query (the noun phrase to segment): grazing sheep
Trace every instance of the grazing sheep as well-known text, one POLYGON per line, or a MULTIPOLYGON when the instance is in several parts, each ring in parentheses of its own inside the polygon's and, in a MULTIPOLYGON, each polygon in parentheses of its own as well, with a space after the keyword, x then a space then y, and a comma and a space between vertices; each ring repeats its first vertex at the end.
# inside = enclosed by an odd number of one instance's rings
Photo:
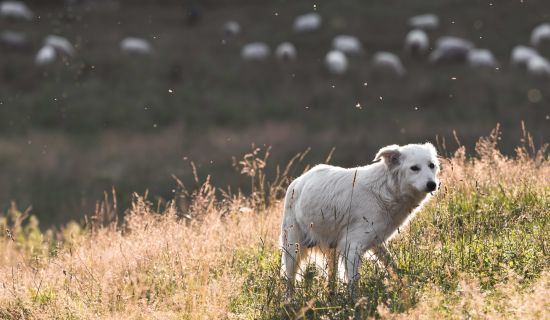
POLYGON ((534 76, 543 77, 549 77, 550 75, 550 62, 545 58, 540 56, 537 56, 530 58, 527 64, 527 69, 528 73, 534 76))
POLYGON ((283 42, 276 48, 275 55, 279 60, 288 61, 295 60, 297 56, 297 51, 295 47, 292 43, 288 42, 283 42))
POLYGON ((316 13, 309 13, 296 17, 293 23, 293 30, 296 32, 308 32, 316 30, 321 27, 322 19, 320 15, 316 13))
POLYGON ((468 52, 467 59, 469 65, 473 67, 485 67, 494 68, 498 66, 498 63, 495 58, 491 51, 487 49, 473 49, 468 52))
POLYGON ((415 56, 424 54, 428 51, 429 47, 429 41, 428 36, 425 31, 419 29, 415 29, 410 31, 407 35, 405 39, 405 51, 411 55, 415 56))
POLYGON ((69 42, 69 40, 63 37, 55 35, 48 35, 44 40, 44 45, 53 47, 56 51, 65 54, 71 57, 74 53, 74 49, 73 45, 69 42))
POLYGON ((35 58, 35 64, 40 65, 46 65, 55 62, 57 55, 56 51, 54 47, 49 45, 44 45, 38 52, 35 58))
POLYGON ((360 54, 363 50, 361 43, 356 37, 348 35, 340 35, 333 38, 332 45, 333 49, 340 51, 347 54, 360 54))
POLYGON ((398 56, 390 52, 379 52, 374 55, 373 60, 373 67, 375 70, 379 70, 383 72, 388 72, 392 74, 400 77, 405 75, 406 71, 398 56))
POLYGON ((473 43, 467 40, 461 38, 448 36, 440 37, 436 42, 436 47, 434 51, 430 54, 429 58, 430 62, 435 63, 448 63, 465 62, 469 51, 474 48, 473 43))
POLYGON ((348 60, 346 56, 343 52, 336 50, 332 50, 328 52, 325 58, 325 64, 327 68, 330 73, 339 75, 343 74, 347 71, 348 67, 348 60))
POLYGON ((527 67, 528 62, 531 58, 539 56, 538 52, 534 49, 533 48, 521 45, 518 45, 513 48, 511 55, 511 61, 512 65, 516 66, 527 67))
POLYGON ((388 267, 395 266, 383 244, 394 236, 399 228, 408 222, 437 189, 438 183, 439 163, 436 150, 430 143, 401 146, 393 145, 380 149, 375 158, 376 163, 361 167, 348 169, 329 165, 318 165, 293 181, 289 186, 286 192, 280 238, 282 253, 282 265, 281 272, 288 280, 288 292, 291 293, 300 264, 312 250, 317 250, 326 255, 329 276, 334 276, 338 264, 338 256, 345 267, 345 276, 352 294, 354 290, 354 283, 358 278, 361 261, 365 253, 370 250, 388 267))
POLYGON ((29 20, 29 21, 33 19, 33 15, 32 11, 28 8, 26 4, 20 1, 4 1, 0 3, 0 16, 9 18, 25 20, 29 20))
POLYGON ((426 30, 430 30, 437 29, 439 26, 439 19, 437 15, 433 14, 424 14, 420 15, 414 16, 410 18, 409 17, 408 24, 410 27, 415 28, 426 30))
POLYGON ((241 51, 241 56, 243 60, 252 61, 261 61, 265 60, 269 57, 270 53, 270 49, 268 45, 262 42, 255 42, 244 45, 241 51))
POLYGON ((534 28, 531 34, 531 44, 536 47, 540 46, 543 42, 550 40, 550 24, 548 23, 544 23, 534 28))
POLYGON ((127 37, 122 40, 120 44, 120 49, 125 52, 131 54, 148 55, 152 53, 153 49, 149 41, 146 40, 146 39, 134 37, 127 37))
POLYGON ((6 47, 19 49, 21 48, 25 48, 29 47, 30 44, 28 40, 26 35, 23 33, 11 31, 5 31, 0 34, 0 44, 1 44, 6 47))
POLYGON ((233 37, 239 35, 241 31, 241 27, 239 23, 236 21, 226 21, 228 22, 224 23, 222 30, 224 34, 224 35, 233 37))

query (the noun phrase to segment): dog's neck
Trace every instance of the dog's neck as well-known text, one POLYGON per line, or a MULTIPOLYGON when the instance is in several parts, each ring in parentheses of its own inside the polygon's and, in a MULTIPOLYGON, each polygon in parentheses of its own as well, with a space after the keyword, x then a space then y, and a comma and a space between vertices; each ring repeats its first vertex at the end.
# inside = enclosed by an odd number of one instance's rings
POLYGON ((380 179, 381 179, 380 188, 386 188, 387 192, 384 192, 386 198, 380 198, 379 205, 384 208, 394 220, 396 224, 400 225, 415 210, 426 197, 426 194, 410 188, 403 188, 400 182, 402 177, 397 169, 391 169, 385 165, 381 172, 380 179))

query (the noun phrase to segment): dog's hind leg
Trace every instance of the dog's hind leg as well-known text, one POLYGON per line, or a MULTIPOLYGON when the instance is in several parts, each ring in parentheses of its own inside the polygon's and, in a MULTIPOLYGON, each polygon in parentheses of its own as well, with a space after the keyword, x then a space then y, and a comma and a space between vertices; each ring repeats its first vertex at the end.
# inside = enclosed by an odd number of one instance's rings
POLYGON ((287 212, 290 210, 286 210, 283 222, 281 236, 282 262, 282 266, 281 270, 282 274, 288 281, 288 290, 292 292, 294 284, 297 270, 307 248, 302 247, 304 235, 297 224, 293 216, 293 212, 287 212))

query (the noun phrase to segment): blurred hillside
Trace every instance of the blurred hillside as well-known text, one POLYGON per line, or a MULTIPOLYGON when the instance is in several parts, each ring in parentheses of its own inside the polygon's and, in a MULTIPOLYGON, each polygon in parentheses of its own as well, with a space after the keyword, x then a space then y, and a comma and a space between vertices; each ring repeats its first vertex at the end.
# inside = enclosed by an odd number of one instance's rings
MULTIPOLYGON (((516 44, 528 45, 532 28, 550 20, 550 1, 474 1, 440 0, 408 1, 213 1, 27 1, 35 16, 33 22, 0 19, 0 29, 26 33, 28 44, 19 48, 0 47, 0 205, 4 210, 13 199, 22 207, 31 205, 42 222, 56 224, 92 211, 105 190, 116 189, 123 203, 132 193, 145 191, 164 199, 172 197, 176 186, 172 173, 193 186, 189 160, 197 162, 201 176, 212 173, 214 184, 237 186, 242 180, 231 166, 231 158, 249 151, 252 143, 257 146, 272 145, 273 162, 286 163, 292 155, 310 146, 309 163, 322 160, 333 146, 337 147, 332 162, 345 166, 368 164, 376 150, 385 144, 443 140, 449 152, 455 149, 453 129, 463 144, 470 145, 500 122, 503 130, 502 149, 510 153, 521 137, 522 119, 538 144, 550 141, 550 79, 532 77, 510 66, 510 51, 516 44), (478 47, 491 49, 500 64, 498 70, 479 70, 460 64, 433 66, 425 58, 413 59, 404 55, 403 42, 408 31, 407 18, 422 13, 436 13, 440 19, 440 27, 429 33, 431 43, 443 34, 467 38, 478 47), (350 59, 350 70, 342 76, 329 75, 323 64, 334 35, 350 34, 360 38, 366 53, 350 59), (251 41, 264 41, 273 49, 282 41, 292 41, 299 52, 296 61, 282 63, 273 57, 260 63, 241 60, 241 46, 251 41), (75 55, 44 66, 36 66, 33 62, 45 36, 52 34, 64 36, 75 46, 75 55), (392 51, 401 57, 408 73, 402 78, 376 74, 371 67, 371 58, 376 51, 392 51), (152 55, 138 56, 122 53, 118 44, 127 35, 148 39, 153 47, 152 55), (320 30, 298 34, 291 30, 295 16, 316 10, 324 19, 320 30), (242 34, 227 38, 220 29, 228 19, 240 22, 242 34)), ((543 48, 540 52, 550 59, 550 50, 543 48)))

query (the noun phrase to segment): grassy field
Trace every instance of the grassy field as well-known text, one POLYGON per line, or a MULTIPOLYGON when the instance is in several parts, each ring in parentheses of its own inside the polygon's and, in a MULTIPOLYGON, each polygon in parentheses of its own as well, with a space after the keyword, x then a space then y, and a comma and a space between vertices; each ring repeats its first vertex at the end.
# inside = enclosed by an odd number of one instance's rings
POLYGON ((306 270, 292 299, 285 298, 283 281, 279 278, 280 257, 278 237, 281 214, 281 194, 289 180, 304 168, 303 153, 273 179, 266 177, 265 170, 269 165, 263 149, 252 152, 236 164, 250 181, 253 193, 247 196, 225 190, 216 190, 206 179, 197 191, 187 195, 183 186, 174 201, 165 205, 149 202, 146 196, 136 195, 122 222, 116 220, 116 204, 107 196, 84 227, 73 222, 60 229, 41 232, 36 218, 18 210, 15 205, 1 218, 0 267, 0 318, 15 319, 341 319, 349 318, 418 319, 448 318, 455 319, 550 319, 550 162, 544 148, 535 149, 528 135, 514 157, 506 157, 497 149, 498 134, 495 130, 490 137, 480 139, 471 158, 462 147, 453 156, 442 159, 441 189, 432 200, 388 246, 398 267, 397 275, 391 276, 375 262, 367 261, 361 271, 358 297, 354 299, 348 296, 345 284, 337 283, 335 295, 329 293, 327 280, 322 271, 312 267, 306 270), (215 193, 223 194, 223 201, 216 200, 215 193))

